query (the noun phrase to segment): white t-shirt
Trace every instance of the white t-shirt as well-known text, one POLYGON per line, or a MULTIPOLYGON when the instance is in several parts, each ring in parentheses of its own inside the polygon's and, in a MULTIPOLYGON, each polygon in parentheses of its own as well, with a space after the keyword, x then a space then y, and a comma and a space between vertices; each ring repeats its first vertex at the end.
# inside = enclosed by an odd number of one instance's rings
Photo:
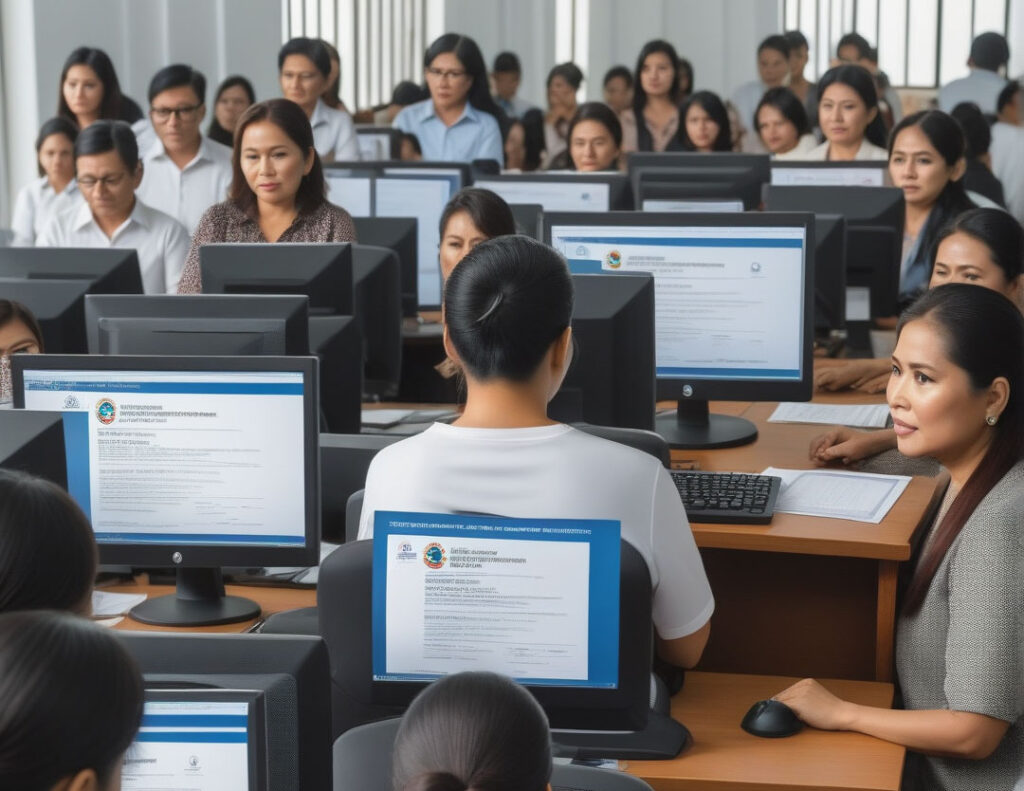
POLYGON ((379 510, 437 513, 473 513, 515 518, 607 519, 620 521, 622 536, 642 554, 650 569, 653 591, 653 623, 662 639, 676 639, 694 633, 708 621, 714 609, 714 599, 681 501, 669 474, 655 458, 632 448, 593 436, 561 424, 519 429, 478 429, 435 423, 425 432, 385 448, 374 457, 368 472, 358 538, 372 538, 374 513, 379 510))

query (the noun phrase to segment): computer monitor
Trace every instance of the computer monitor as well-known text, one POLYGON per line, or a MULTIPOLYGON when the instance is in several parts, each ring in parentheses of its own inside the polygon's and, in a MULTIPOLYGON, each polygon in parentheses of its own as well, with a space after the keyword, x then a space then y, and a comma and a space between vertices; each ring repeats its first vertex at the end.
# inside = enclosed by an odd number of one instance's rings
POLYGON ((84 325, 84 297, 90 290, 90 282, 81 280, 35 280, 0 277, 0 294, 3 298, 16 301, 26 306, 38 320, 42 333, 45 350, 54 353, 77 354, 86 352, 84 325))
MULTIPOLYGON (((194 788, 199 780, 201 789, 244 789, 248 791, 290 791, 296 788, 327 789, 331 784, 331 700, 329 658, 323 639, 311 635, 203 634, 122 631, 115 634, 140 666, 146 691, 144 718, 136 745, 147 757, 163 761, 166 775, 158 779, 160 788, 194 788), (180 741, 171 741, 167 734, 172 727, 178 729, 180 741), (219 739, 209 736, 197 737, 204 731, 218 734, 219 739), (225 776, 205 774, 223 768, 225 776), (195 745, 185 753, 185 745, 195 745)), ((140 771, 131 759, 141 753, 131 749, 125 769, 140 771)), ((124 787, 154 787, 144 784, 124 787)))
POLYGON ((628 278, 602 274, 573 274, 575 296, 572 324, 574 343, 574 356, 562 387, 548 406, 549 417, 567 423, 584 422, 596 425, 653 430, 655 414, 655 284, 650 275, 634 273, 628 278))
POLYGON ((542 228, 543 206, 538 203, 512 203, 508 205, 512 212, 517 233, 539 240, 542 238, 542 228))
POLYGON ((841 215, 846 219, 847 254, 847 287, 867 288, 870 292, 870 313, 872 317, 895 316, 897 312, 905 214, 905 202, 902 190, 894 187, 799 186, 768 186, 765 191, 768 211, 808 211, 841 215))
POLYGON ((0 409, 0 468, 20 471, 48 479, 63 488, 67 489, 67 470, 62 413, 55 411, 35 411, 0 409))
POLYGON ((325 168, 324 173, 327 186, 327 198, 329 202, 345 209, 354 218, 371 217, 373 213, 373 175, 369 173, 355 174, 348 171, 339 171, 325 168))
POLYGON ((372 161, 378 161, 399 160, 401 155, 401 144, 402 134, 400 130, 392 127, 362 126, 356 126, 357 139, 359 146, 361 160, 372 161))
POLYGON ((116 248, 37 248, 14 247, 0 249, 0 278, 17 278, 55 280, 82 280, 90 282, 90 293, 101 294, 142 294, 143 288, 137 253, 134 249, 116 248))
POLYGON ((418 220, 414 217, 354 217, 357 238, 360 244, 390 248, 398 257, 401 269, 401 290, 402 312, 404 317, 414 317, 418 314, 417 259, 418 255, 417 232, 418 220))
POLYGON ((163 625, 209 625, 247 620, 259 614, 259 605, 239 597, 224 597, 222 566, 310 566, 318 561, 319 517, 317 362, 308 357, 165 357, 18 355, 12 366, 15 408, 63 411, 69 492, 92 522, 102 563, 141 566, 173 566, 178 570, 177 595, 149 599, 131 611, 136 620, 163 625))
POLYGON ((85 314, 88 351, 92 354, 144 355, 309 355, 308 298, 296 295, 205 295, 88 295, 85 299, 85 314))
POLYGON ((359 433, 361 429, 361 416, 364 368, 363 343, 358 320, 352 316, 311 316, 309 320, 309 339, 311 352, 319 359, 320 407, 323 423, 322 430, 340 433, 359 433))
POLYGON ((349 540, 348 535, 354 540, 358 529, 358 524, 346 525, 348 500, 351 495, 365 488, 366 475, 372 459, 380 450, 405 438, 401 435, 320 433, 321 490, 322 502, 322 535, 324 539, 341 543, 349 540))
POLYGON ((655 278, 655 311, 657 398, 679 400, 676 414, 658 416, 655 429, 674 447, 693 448, 729 447, 754 441, 757 427, 745 419, 709 414, 708 400, 809 400, 812 390, 814 251, 813 215, 807 214, 664 214, 619 212, 600 214, 561 213, 545 215, 545 240, 568 259, 573 273, 651 272, 655 278))
POLYGON ((634 205, 633 194, 627 176, 616 172, 587 173, 573 172, 508 174, 477 180, 474 186, 491 190, 504 199, 508 203, 539 203, 545 212, 556 211, 584 211, 603 212, 611 210, 631 210, 634 205))
POLYGON ((844 330, 846 325, 846 220, 839 214, 815 214, 815 274, 814 303, 815 329, 822 334, 844 330))
POLYGON ((402 321, 400 263, 395 253, 390 248, 358 244, 353 244, 354 314, 358 322, 363 342, 364 371, 363 386, 365 395, 376 400, 383 400, 397 395, 401 373, 402 347, 402 321))
POLYGON ((891 186, 887 162, 883 160, 863 161, 800 161, 774 160, 771 164, 771 186, 891 186))
POLYGON ((352 249, 348 243, 321 243, 229 244, 220 243, 201 246, 199 251, 203 294, 303 294, 309 297, 309 313, 352 315, 353 304, 352 249))
POLYGON ((336 162, 326 166, 330 169, 371 170, 379 174, 385 174, 401 176, 408 175, 443 175, 453 177, 455 181, 455 191, 473 183, 472 165, 464 162, 430 161, 361 160, 357 162, 336 162))
POLYGON ((629 155, 628 170, 637 204, 642 207, 647 200, 689 201, 694 200, 741 200, 746 211, 760 207, 762 188, 769 180, 769 156, 758 154, 675 152, 669 153, 635 152, 629 155))

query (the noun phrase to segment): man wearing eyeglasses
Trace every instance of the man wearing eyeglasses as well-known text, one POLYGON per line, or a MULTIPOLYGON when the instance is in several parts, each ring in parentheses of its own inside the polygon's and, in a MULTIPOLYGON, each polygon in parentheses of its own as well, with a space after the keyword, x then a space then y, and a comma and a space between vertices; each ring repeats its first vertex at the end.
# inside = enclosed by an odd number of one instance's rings
POLYGON ((79 133, 74 148, 77 184, 84 200, 53 217, 37 239, 38 247, 107 248, 129 248, 137 251, 144 292, 148 294, 176 293, 190 240, 185 227, 170 215, 149 206, 135 194, 143 175, 143 165, 139 160, 136 139, 129 125, 121 121, 101 120, 95 122, 79 133))
POLYGON ((207 208, 226 199, 232 176, 231 149, 201 135, 200 125, 205 115, 205 100, 206 81, 202 74, 186 65, 177 64, 163 68, 153 77, 148 90, 150 106, 149 117, 157 137, 141 153, 144 166, 144 174, 138 194, 146 204, 174 217, 192 233, 207 208))

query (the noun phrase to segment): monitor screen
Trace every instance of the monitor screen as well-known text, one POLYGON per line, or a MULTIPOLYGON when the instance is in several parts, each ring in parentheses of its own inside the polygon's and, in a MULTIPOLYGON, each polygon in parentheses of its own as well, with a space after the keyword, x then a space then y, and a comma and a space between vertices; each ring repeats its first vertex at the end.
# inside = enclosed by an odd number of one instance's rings
POLYGON ((545 180, 541 175, 535 179, 525 180, 496 179, 492 180, 477 180, 473 186, 493 191, 510 204, 519 203, 540 204, 544 211, 587 211, 604 212, 611 208, 611 187, 609 183, 590 179, 585 177, 554 180, 545 180))
POLYGON ((345 209, 353 217, 369 217, 373 215, 372 206, 372 177, 353 175, 343 171, 324 169, 327 187, 327 198, 329 202, 345 209))
POLYGON ((773 162, 771 166, 771 184, 777 186, 869 186, 880 187, 890 184, 887 161, 859 162, 794 162, 773 162))
POLYGON ((616 689, 619 675, 619 587, 607 583, 620 577, 620 523, 606 520, 523 519, 378 511, 375 515, 373 547, 373 676, 375 681, 425 681, 465 670, 486 670, 502 673, 532 686, 616 689))
POLYGON ((690 200, 654 199, 643 199, 642 210, 652 212, 685 212, 689 213, 702 212, 735 213, 744 211, 742 200, 720 199, 694 199, 690 200))

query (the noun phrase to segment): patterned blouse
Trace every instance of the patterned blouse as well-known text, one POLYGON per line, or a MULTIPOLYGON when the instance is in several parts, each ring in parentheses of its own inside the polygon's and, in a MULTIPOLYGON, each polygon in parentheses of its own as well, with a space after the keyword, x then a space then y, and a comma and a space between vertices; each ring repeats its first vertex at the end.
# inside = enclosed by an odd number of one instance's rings
MULTIPOLYGON (((214 243, 268 243, 257 222, 229 200, 212 206, 204 213, 194 233, 178 288, 178 294, 201 294, 202 288, 199 264, 199 250, 202 245, 214 243)), ((326 201, 314 211, 305 215, 299 215, 288 229, 276 240, 283 243, 340 242, 356 242, 355 226, 347 211, 326 201)))

